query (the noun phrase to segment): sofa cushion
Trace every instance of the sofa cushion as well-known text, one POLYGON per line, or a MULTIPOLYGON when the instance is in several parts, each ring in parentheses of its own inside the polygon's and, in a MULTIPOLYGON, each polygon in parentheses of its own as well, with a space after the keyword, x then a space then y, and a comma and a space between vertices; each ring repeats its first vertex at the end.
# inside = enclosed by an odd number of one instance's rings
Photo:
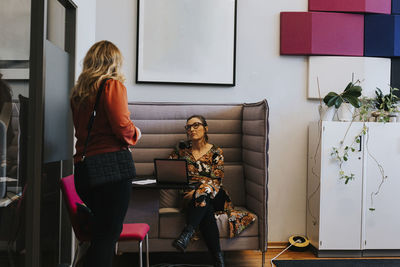
MULTIPOLYGON (((179 235, 183 228, 185 224, 185 214, 180 212, 179 213, 179 209, 165 208, 160 210, 160 227, 159 238, 165 238, 174 239, 179 235), (171 227, 172 224, 175 227, 171 227)), ((228 218, 226 214, 216 215, 216 219, 221 238, 228 238, 229 235, 228 230, 228 218)), ((258 217, 246 230, 244 230, 238 237, 243 237, 258 236, 258 217)), ((247 209, 240 207, 236 207, 245 210, 247 209)))
POLYGON ((160 197, 159 201, 160 209, 165 208, 178 208, 178 210, 181 206, 182 200, 182 198, 178 190, 172 189, 166 189, 164 190, 160 190, 160 197))

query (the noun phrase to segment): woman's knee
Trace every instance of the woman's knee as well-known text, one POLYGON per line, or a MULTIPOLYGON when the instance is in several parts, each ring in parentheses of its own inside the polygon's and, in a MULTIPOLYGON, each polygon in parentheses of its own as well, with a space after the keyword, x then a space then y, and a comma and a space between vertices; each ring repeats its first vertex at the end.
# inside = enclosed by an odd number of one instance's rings
POLYGON ((195 208, 206 208, 210 207, 210 196, 208 195, 202 195, 198 197, 197 198, 194 194, 192 203, 195 208))

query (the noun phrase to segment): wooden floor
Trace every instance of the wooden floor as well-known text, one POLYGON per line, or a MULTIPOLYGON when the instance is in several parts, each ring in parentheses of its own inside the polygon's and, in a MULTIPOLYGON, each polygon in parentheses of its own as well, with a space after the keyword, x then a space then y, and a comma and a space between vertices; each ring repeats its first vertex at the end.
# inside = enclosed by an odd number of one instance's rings
MULTIPOLYGON (((206 253, 188 253, 184 254, 180 253, 150 253, 150 265, 158 264, 162 262, 175 263, 207 264, 211 265, 212 263, 211 257, 206 253)), ((227 267, 262 267, 262 253, 257 251, 236 251, 234 252, 225 252, 225 261, 227 267)), ((286 259, 290 260, 297 259, 318 259, 311 251, 299 252, 287 251, 281 255, 280 255, 278 259, 286 259)), ((119 267, 132 266, 132 262, 137 262, 138 259, 136 254, 127 253, 117 257, 113 267, 119 267)), ((280 253, 284 248, 269 248, 266 254, 264 266, 269 267, 271 266, 271 259, 280 253)), ((389 257, 394 258, 400 259, 400 257, 389 257)), ((366 256, 362 259, 368 259, 366 256)), ((373 259, 377 259, 375 256, 373 259)))
MULTIPOLYGON (((161 263, 181 264, 206 265, 212 265, 212 261, 211 256, 207 253, 181 253, 178 252, 174 253, 150 253, 150 267, 161 263)), ((262 252, 249 250, 248 251, 243 251, 225 252, 225 261, 227 267, 262 267, 262 252)), ((138 253, 126 253, 119 256, 115 256, 114 260, 113 267, 127 267, 138 266, 138 253)), ((280 255, 278 259, 294 260, 311 259, 318 259, 311 251, 299 252, 287 251, 280 255)), ((269 248, 266 254, 264 266, 271 267, 271 259, 280 253, 284 248, 269 248)), ((0 252, 0 267, 10 267, 8 261, 7 252, 0 252)), ((400 259, 400 257, 386 257, 389 258, 393 258, 400 259)), ((24 266, 24 264, 17 264, 17 266, 24 266)), ((49 265, 43 265, 43 267, 51 266, 49 265)), ((367 256, 361 259, 368 259, 367 256)), ((371 259, 378 259, 375 257, 371 259)), ((381 256, 379 259, 383 259, 381 256)))

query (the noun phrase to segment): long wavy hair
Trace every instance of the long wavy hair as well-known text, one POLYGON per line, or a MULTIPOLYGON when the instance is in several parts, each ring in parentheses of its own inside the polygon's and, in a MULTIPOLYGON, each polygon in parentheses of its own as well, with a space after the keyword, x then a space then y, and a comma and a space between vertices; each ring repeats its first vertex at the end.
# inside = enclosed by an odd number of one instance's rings
POLYGON ((123 83, 125 81, 125 77, 121 72, 121 68, 123 60, 120 50, 110 41, 103 40, 96 43, 90 48, 85 57, 83 63, 83 70, 79 77, 77 82, 73 88, 71 94, 71 101, 72 105, 77 106, 83 103, 87 103, 90 100, 95 97, 100 84, 103 79, 108 78, 118 80, 123 83))

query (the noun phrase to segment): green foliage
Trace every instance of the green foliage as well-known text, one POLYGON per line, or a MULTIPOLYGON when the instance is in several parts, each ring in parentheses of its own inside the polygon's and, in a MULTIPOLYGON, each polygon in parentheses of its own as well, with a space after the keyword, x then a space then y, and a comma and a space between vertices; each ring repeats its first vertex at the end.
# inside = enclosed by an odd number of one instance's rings
POLYGON ((361 101, 361 106, 358 111, 359 111, 359 120, 363 122, 367 122, 368 121, 371 114, 369 112, 375 108, 375 103, 374 99, 369 98, 365 97, 363 97, 359 100, 361 101))
POLYGON ((355 175, 352 173, 346 173, 343 169, 343 164, 347 162, 349 160, 350 156, 350 152, 354 153, 358 152, 355 146, 361 143, 361 136, 362 136, 366 135, 367 131, 367 129, 366 125, 364 125, 359 135, 355 136, 352 143, 348 146, 346 146, 340 151, 343 145, 344 141, 344 140, 340 141, 340 145, 342 145, 338 148, 334 147, 332 148, 331 157, 338 162, 339 166, 339 179, 344 180, 346 185, 350 181, 355 179, 355 175))
MULTIPOLYGON (((344 91, 340 94, 334 92, 330 92, 324 97, 323 102, 329 107, 334 106, 338 109, 343 102, 352 104, 356 108, 357 108, 360 121, 364 122, 363 130, 354 138, 352 144, 348 146, 343 147, 344 139, 340 142, 340 147, 333 147, 331 154, 331 157, 338 162, 339 168, 339 179, 344 180, 345 185, 356 178, 353 173, 346 173, 343 168, 344 166, 349 160, 352 153, 356 152, 355 146, 361 142, 359 137, 368 135, 368 129, 365 122, 369 121, 370 116, 375 117, 377 122, 389 122, 392 116, 399 112, 397 103, 398 103, 400 99, 393 93, 399 89, 390 87, 390 93, 385 95, 378 87, 375 92, 376 98, 370 98, 364 97, 360 98, 362 90, 361 86, 358 85, 359 81, 355 82, 356 83, 351 82, 347 85, 344 91)), ((381 181, 376 192, 371 192, 371 204, 370 211, 375 211, 372 198, 380 193, 382 185, 387 178, 384 172, 383 167, 368 150, 368 142, 365 144, 368 154, 376 163, 381 175, 381 181)), ((349 126, 351 128, 351 122, 349 126)))
POLYGON ((361 104, 361 102, 359 98, 361 95, 362 90, 361 86, 357 85, 358 83, 359 82, 352 83, 354 82, 350 82, 341 94, 338 94, 334 92, 330 92, 325 96, 323 100, 325 104, 329 107, 335 105, 336 109, 337 107, 338 109, 343 102, 352 104, 355 108, 360 108, 361 104))
MULTIPOLYGON (((375 92, 376 97, 368 100, 372 101, 372 107, 368 107, 372 112, 371 115, 376 118, 377 123, 378 122, 388 122, 390 121, 390 117, 397 116, 394 114, 399 112, 398 108, 397 103, 400 99, 393 93, 399 89, 390 87, 390 93, 385 95, 382 92, 378 87, 375 92)), ((367 107, 364 108, 365 110, 367 107)))
POLYGON ((375 92, 376 96, 375 101, 375 105, 376 109, 381 110, 383 110, 387 112, 393 112, 396 107, 396 103, 397 103, 399 99, 394 93, 394 91, 398 91, 400 89, 390 87, 390 93, 385 95, 384 96, 382 92, 378 87, 375 92))
POLYGON ((345 172, 342 168, 343 163, 349 160, 349 150, 353 152, 355 151, 355 148, 346 146, 343 151, 342 156, 340 153, 338 149, 339 148, 333 147, 331 154, 331 156, 336 160, 339 162, 339 179, 343 179, 345 180, 345 184, 348 184, 349 181, 354 179, 355 177, 355 175, 353 173, 347 174, 345 172))

